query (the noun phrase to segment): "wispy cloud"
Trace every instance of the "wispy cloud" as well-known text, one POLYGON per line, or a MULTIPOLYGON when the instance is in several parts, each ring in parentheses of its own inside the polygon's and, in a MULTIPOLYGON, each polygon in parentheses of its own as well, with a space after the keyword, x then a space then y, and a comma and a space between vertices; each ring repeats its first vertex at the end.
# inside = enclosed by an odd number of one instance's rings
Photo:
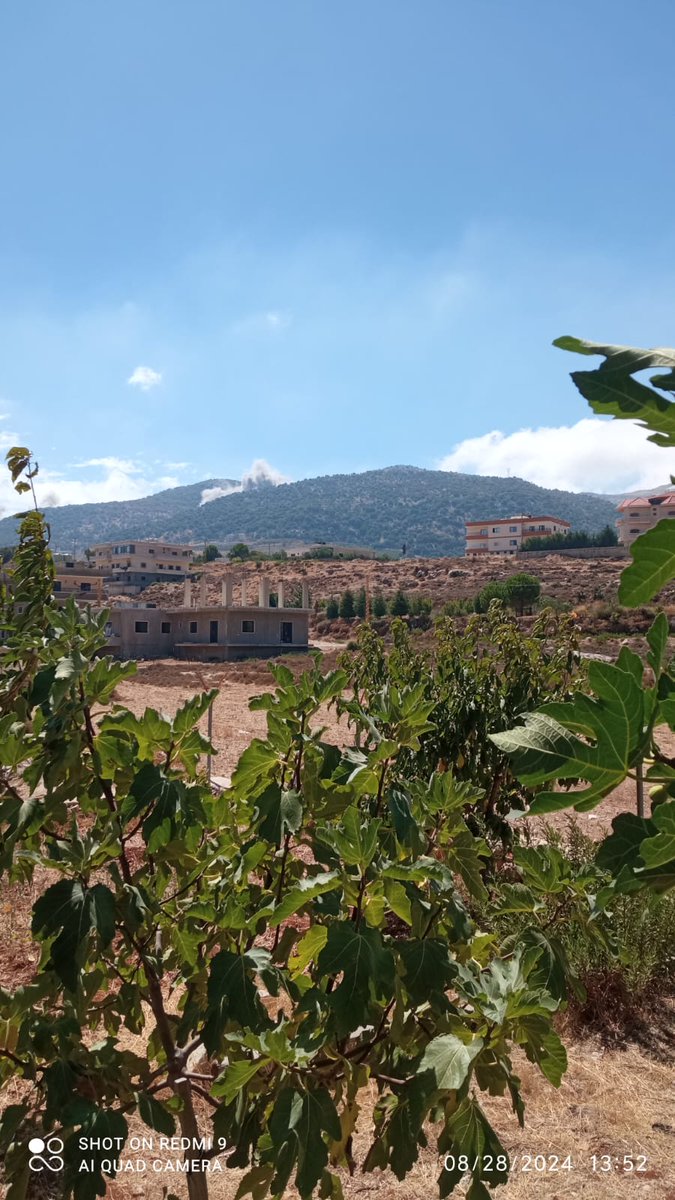
POLYGON ((292 323, 292 317, 289 312, 278 310, 268 310, 268 311, 252 313, 235 321, 230 328, 230 332, 236 335, 272 334, 280 332, 290 327, 292 323))
POLYGON ((572 491, 615 492, 630 491, 661 485, 675 472, 675 450, 665 450, 648 441, 646 432, 633 422, 621 420, 607 421, 596 418, 585 418, 569 426, 530 428, 507 434, 497 430, 460 442, 439 462, 440 469, 489 476, 516 476, 546 487, 572 491))
MULTIPOLYGON (((74 464, 67 474, 50 471, 41 467, 34 483, 38 505, 45 507, 137 499, 180 484, 180 480, 172 474, 157 474, 143 462, 108 456, 74 464), (84 471, 84 477, 78 477, 76 472, 84 471)), ((25 507, 25 502, 13 491, 7 472, 0 472, 0 516, 5 516, 25 507)), ((12 435, 5 444, 0 434, 0 445, 15 443, 18 439, 12 435)))
POLYGON ((291 481, 285 476, 263 459, 256 459, 248 470, 243 474, 241 482, 237 485, 225 486, 214 486, 202 490, 200 505, 206 504, 220 498, 236 493, 240 493, 261 486, 268 485, 277 486, 291 481))
POLYGON ((130 385, 137 387, 141 390, 146 392, 160 385, 162 381, 162 374, 147 366, 140 365, 136 367, 126 382, 130 385))

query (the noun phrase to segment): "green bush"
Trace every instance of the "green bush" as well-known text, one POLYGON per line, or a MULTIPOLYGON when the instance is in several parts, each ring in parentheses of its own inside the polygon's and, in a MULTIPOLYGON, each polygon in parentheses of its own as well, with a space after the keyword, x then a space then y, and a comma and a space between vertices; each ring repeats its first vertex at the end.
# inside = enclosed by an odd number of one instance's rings
POLYGON ((336 619, 339 615, 339 603, 335 597, 332 597, 327 600, 325 612, 328 619, 336 619))

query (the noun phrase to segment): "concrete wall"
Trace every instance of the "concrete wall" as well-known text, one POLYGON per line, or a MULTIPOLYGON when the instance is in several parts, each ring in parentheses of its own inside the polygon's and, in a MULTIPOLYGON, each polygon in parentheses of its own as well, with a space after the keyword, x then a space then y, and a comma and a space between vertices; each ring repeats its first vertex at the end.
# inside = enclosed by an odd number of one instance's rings
POLYGON ((554 555, 559 555, 567 557, 589 559, 601 558, 618 559, 625 559, 628 555, 626 549, 621 546, 609 546, 606 547, 559 548, 548 550, 520 550, 516 556, 520 559, 529 559, 554 555))
POLYGON ((109 649, 122 658, 149 658, 175 656, 185 659, 220 660, 252 656, 266 656, 307 649, 309 637, 309 609, 248 606, 226 607, 185 607, 174 611, 155 608, 127 607, 111 610, 109 638, 109 649), (292 642, 282 642, 282 623, 291 625, 292 642), (216 641, 211 641, 211 622, 217 623, 216 641), (253 622, 253 631, 244 632, 243 622, 253 622), (137 627, 140 622, 147 625, 146 633, 137 627), (169 626, 168 632, 162 633, 162 624, 169 626))
POLYGON ((162 610, 136 607, 112 608, 110 612, 108 648, 115 654, 123 658, 144 658, 167 657, 172 654, 175 637, 175 625, 171 614, 162 610), (147 622, 147 632, 137 631, 136 624, 147 622), (162 623, 170 624, 170 633, 161 633, 162 623))

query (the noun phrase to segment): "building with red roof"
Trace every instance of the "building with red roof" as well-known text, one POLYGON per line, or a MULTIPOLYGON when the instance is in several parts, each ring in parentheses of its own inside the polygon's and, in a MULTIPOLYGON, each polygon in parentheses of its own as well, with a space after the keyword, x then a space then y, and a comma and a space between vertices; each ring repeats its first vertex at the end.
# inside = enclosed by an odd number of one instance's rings
POLYGON ((619 517, 616 519, 621 545, 629 546, 639 535, 654 527, 661 519, 675 517, 675 490, 648 496, 624 499, 618 506, 619 517))

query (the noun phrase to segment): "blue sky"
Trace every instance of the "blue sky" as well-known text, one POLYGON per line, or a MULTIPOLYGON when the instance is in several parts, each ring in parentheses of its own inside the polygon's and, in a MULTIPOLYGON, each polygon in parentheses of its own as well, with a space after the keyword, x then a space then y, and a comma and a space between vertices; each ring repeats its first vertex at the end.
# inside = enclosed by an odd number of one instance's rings
POLYGON ((675 10, 671 0, 572 0, 564 5, 533 0, 367 0, 330 5, 313 0, 117 0, 113 6, 61 0, 57 4, 5 5, 0 16, 0 154, 0 444, 18 439, 34 448, 42 464, 44 500, 113 499, 212 476, 239 477, 259 459, 285 479, 405 463, 524 475, 553 485, 604 490, 661 483, 675 464, 633 428, 594 421, 566 375, 575 362, 549 345, 561 333, 636 344, 673 344, 675 323, 675 79, 672 68, 675 10))

